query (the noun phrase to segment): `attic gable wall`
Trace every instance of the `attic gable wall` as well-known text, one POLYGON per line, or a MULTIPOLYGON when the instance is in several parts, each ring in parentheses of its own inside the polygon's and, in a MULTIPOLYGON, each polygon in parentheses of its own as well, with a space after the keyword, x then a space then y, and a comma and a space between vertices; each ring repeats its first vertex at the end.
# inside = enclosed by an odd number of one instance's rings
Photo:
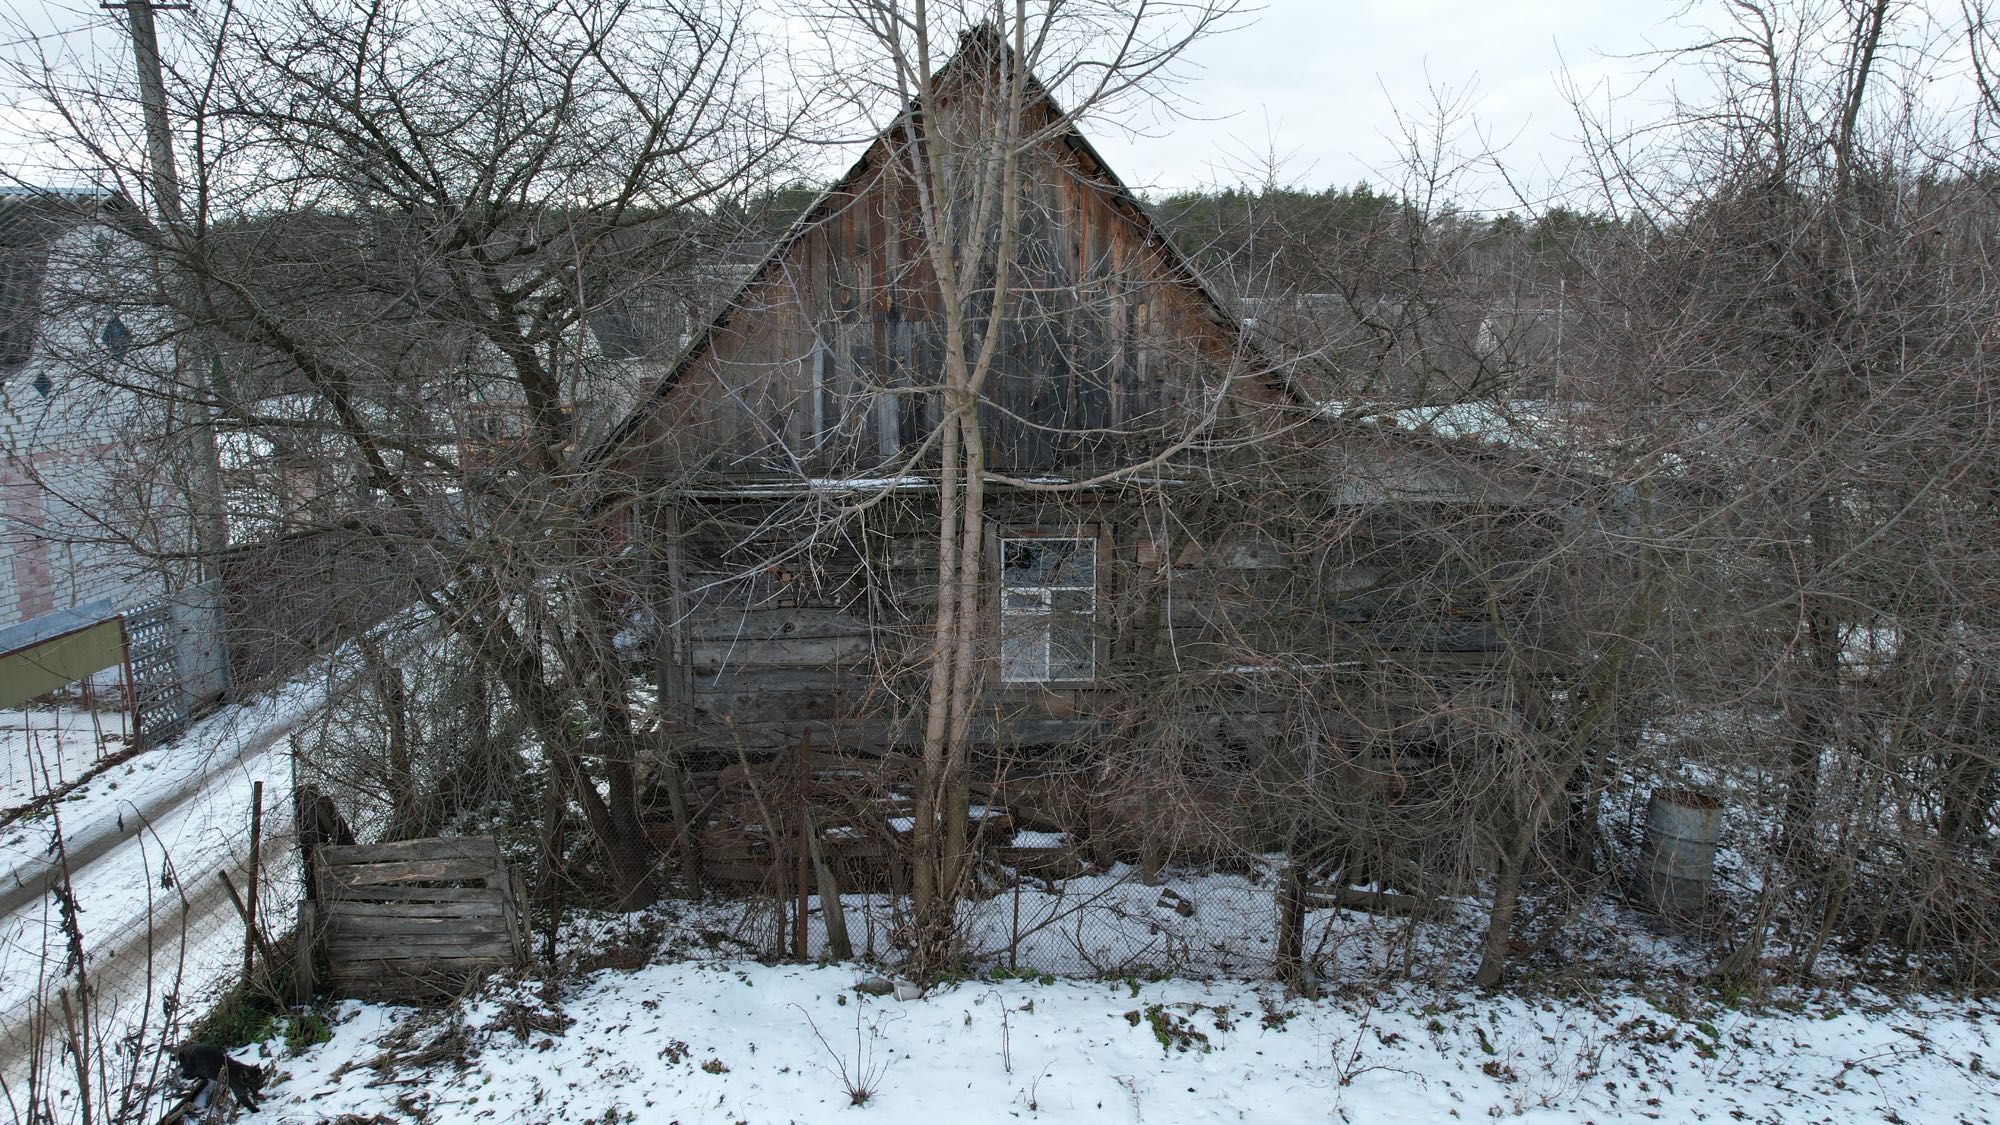
MULTIPOLYGON (((687 362, 672 393, 650 419, 648 438, 678 445, 676 460, 723 472, 781 471, 800 463, 826 474, 925 467, 911 459, 939 416, 933 391, 944 361, 935 282, 920 230, 919 199, 894 148, 907 139, 899 128, 877 139, 859 165, 815 209, 816 220, 780 249, 687 362)), ((1188 412, 1200 409, 1230 369, 1238 333, 1078 137, 1061 133, 1022 162, 1021 238, 1010 313, 982 410, 991 466, 1021 471, 1089 470, 1146 455, 1185 431, 1188 412)), ((970 304, 979 309, 991 298, 984 290, 970 304)), ((1053 106, 1036 108, 1046 123, 1053 106)))

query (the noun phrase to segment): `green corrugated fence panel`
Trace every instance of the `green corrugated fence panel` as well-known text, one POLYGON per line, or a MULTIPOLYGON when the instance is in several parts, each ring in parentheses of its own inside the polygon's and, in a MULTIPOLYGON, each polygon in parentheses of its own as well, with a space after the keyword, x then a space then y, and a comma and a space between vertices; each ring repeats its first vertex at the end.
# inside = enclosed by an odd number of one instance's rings
POLYGON ((123 662, 124 650, 121 623, 115 618, 0 655, 0 709, 14 708, 38 696, 123 662))

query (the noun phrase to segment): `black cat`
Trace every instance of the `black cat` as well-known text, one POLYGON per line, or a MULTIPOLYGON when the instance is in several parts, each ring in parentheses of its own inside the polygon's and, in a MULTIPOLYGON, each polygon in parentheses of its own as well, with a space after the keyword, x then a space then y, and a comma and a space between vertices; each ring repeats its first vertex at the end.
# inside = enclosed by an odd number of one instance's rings
POLYGON ((263 1069, 234 1059, 218 1048, 207 1044, 189 1043, 174 1048, 172 1053, 179 1064, 183 1078, 213 1085, 218 1082, 226 1084, 237 1102, 254 1113, 258 1108, 256 1096, 267 1079, 263 1069))

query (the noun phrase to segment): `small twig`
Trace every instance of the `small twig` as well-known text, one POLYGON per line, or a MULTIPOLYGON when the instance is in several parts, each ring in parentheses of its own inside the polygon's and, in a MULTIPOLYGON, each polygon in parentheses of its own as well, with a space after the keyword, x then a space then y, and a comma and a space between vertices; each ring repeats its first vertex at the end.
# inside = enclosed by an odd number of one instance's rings
POLYGON ((1135 1076, 1129 1075, 1114 1075, 1112 1079, 1122 1085, 1127 1092, 1130 1100, 1135 1122, 1143 1121, 1140 1097, 1135 1076))
POLYGON ((228 893, 231 901, 239 916, 245 923, 247 932, 264 958, 267 966, 273 966, 279 963, 266 941, 227 872, 221 871, 216 872, 228 893))
POLYGON ((1009 1018, 1006 1002, 997 989, 989 989, 987 995, 995 999, 999 1010, 1002 1027, 1002 1056, 1004 1073, 1012 1074, 1009 1018))
POLYGON ((857 1004, 855 1029, 856 1047, 852 1063, 832 1047, 808 1012, 796 1003, 790 1006, 800 1011, 826 1054, 834 1060, 834 1067, 821 1066, 840 1078, 852 1105, 864 1105, 873 1097, 880 1080, 894 1059, 883 1060, 878 1065, 872 1044, 880 1038, 880 1022, 868 1026, 869 1037, 865 1044, 862 1035, 863 1012, 857 1004))

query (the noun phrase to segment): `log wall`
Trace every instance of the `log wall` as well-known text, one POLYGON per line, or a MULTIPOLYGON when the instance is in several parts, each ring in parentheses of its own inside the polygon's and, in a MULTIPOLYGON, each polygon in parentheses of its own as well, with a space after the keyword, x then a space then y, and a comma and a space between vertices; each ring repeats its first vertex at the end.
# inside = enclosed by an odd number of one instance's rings
MULTIPOLYGON (((1203 544, 1182 527, 1170 538, 1128 499, 1110 493, 1054 504, 1026 494, 993 499, 987 538, 1029 527, 1097 538, 1096 673, 1089 682, 1003 683, 991 639, 999 634, 997 558, 989 557, 984 605, 988 667, 972 741, 992 751, 1088 745, 1143 735, 1167 698, 1181 698, 1208 740, 1260 745, 1276 731, 1295 729, 1300 699, 1332 699, 1427 737, 1425 713, 1465 704, 1450 697, 1466 679, 1485 677, 1508 640, 1490 615, 1485 593, 1491 576, 1457 574, 1395 530, 1373 539, 1364 526, 1338 543, 1288 542, 1227 528, 1203 544), (1356 705, 1355 696, 1397 682, 1396 699, 1356 705)), ((818 746, 877 755, 913 750, 921 741, 924 669, 938 584, 927 494, 883 504, 819 546, 735 536, 744 527, 797 526, 772 500, 718 505, 676 517, 679 588, 663 592, 658 667, 682 742, 726 765, 741 750, 756 755, 782 752, 810 728, 818 746)), ((1525 626, 1523 613, 1508 606, 1502 624, 1525 626)))

